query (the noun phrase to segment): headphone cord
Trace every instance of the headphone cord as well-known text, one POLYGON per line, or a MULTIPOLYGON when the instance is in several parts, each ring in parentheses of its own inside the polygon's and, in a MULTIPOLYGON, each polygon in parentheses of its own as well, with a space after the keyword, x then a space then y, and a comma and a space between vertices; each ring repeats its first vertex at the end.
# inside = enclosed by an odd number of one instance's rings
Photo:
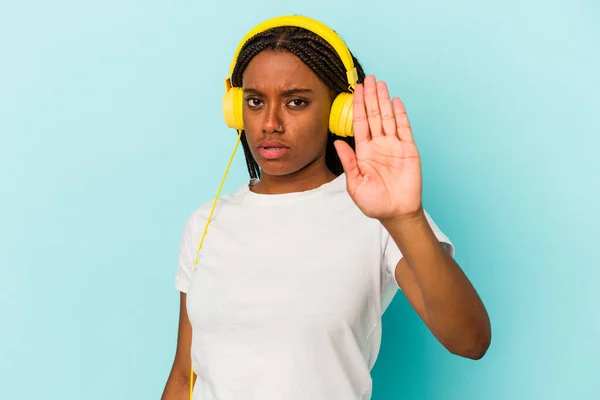
MULTIPOLYGON (((213 205, 205 226, 204 231, 199 244, 194 265, 197 265, 199 261, 198 254, 202 247, 208 228, 210 222, 216 206, 219 197, 228 173, 230 167, 234 158, 236 152, 241 139, 242 130, 238 130, 238 137, 233 151, 231 155, 221 182, 216 196, 214 200, 213 205)), ((191 359, 191 351, 190 353, 190 400, 193 400, 192 395, 193 395, 194 381, 194 373, 193 362, 191 359)), ((198 268, 194 268, 194 274, 197 269, 198 268)))

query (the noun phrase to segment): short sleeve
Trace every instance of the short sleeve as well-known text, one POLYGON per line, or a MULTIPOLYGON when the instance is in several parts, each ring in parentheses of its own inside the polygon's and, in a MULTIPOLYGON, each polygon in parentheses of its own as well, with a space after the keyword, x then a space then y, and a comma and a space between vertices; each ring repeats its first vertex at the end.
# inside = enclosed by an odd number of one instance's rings
MULTIPOLYGON (((400 288, 395 278, 395 270, 398 263, 402 257, 402 253, 394 241, 385 228, 381 227, 382 233, 382 244, 383 248, 382 263, 382 313, 389 306, 395 294, 400 288)), ((454 246, 447 236, 443 233, 428 213, 425 211, 426 218, 436 237, 450 255, 454 258, 454 246)))
POLYGON ((175 280, 175 287, 182 292, 187 293, 189 285, 193 272, 196 254, 196 249, 198 245, 197 241, 198 211, 196 211, 188 218, 184 226, 180 241, 178 261, 178 267, 175 280))

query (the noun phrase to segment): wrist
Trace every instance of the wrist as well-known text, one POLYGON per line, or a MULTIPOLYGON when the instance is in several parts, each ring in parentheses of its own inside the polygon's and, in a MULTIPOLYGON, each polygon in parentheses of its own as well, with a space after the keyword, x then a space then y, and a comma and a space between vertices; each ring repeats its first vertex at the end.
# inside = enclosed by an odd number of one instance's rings
POLYGON ((397 215, 391 215, 384 218, 380 218, 380 221, 386 229, 408 228, 420 225, 424 222, 428 222, 426 220, 424 209, 421 205, 417 210, 409 213, 397 215))

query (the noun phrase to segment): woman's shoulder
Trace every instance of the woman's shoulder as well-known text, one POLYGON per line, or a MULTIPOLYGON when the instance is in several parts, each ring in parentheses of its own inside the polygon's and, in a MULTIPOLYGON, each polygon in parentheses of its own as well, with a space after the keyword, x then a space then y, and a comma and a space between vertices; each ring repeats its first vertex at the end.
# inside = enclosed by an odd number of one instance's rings
POLYGON ((188 216, 188 222, 204 222, 208 219, 212 211, 213 216, 223 208, 239 205, 244 194, 248 189, 249 182, 245 182, 235 190, 231 192, 224 193, 220 193, 217 198, 216 193, 214 197, 208 199, 196 206, 188 216), (215 206, 215 200, 217 201, 215 206))

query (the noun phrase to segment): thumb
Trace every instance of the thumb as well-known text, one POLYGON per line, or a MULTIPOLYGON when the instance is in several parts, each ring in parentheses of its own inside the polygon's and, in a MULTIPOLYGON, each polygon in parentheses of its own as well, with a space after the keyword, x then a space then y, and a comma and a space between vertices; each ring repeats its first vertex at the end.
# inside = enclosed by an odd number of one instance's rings
POLYGON ((356 155, 354 151, 349 144, 341 140, 337 140, 333 143, 336 150, 347 178, 348 187, 352 187, 357 185, 359 180, 362 176, 356 160, 356 155))

